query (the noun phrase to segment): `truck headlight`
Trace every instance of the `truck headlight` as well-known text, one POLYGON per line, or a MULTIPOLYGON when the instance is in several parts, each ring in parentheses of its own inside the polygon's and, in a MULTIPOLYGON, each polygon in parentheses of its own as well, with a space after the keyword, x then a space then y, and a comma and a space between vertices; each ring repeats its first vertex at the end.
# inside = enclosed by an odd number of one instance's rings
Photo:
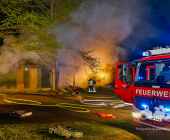
POLYGON ((133 112, 132 115, 133 117, 137 118, 141 115, 139 113, 133 112))

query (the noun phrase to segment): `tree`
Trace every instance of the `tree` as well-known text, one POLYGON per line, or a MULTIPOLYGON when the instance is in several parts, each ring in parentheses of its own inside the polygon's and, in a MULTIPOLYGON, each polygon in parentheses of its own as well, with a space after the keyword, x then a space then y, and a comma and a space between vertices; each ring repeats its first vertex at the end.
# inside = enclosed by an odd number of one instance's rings
POLYGON ((84 68, 86 72, 87 75, 87 72, 85 66, 88 66, 95 75, 101 68, 100 61, 101 60, 97 57, 93 57, 92 55, 89 54, 91 53, 95 50, 86 50, 88 51, 84 50, 78 50, 77 52, 80 57, 81 57, 84 62, 84 68))
POLYGON ((70 11, 74 9, 75 9, 78 4, 80 4, 81 0, 76 0, 73 2, 69 0, 12 0, 14 1, 8 0, 1 0, 0 8, 0 12, 4 14, 4 18, 1 20, 1 24, 0 29, 1 30, 0 37, 3 38, 10 35, 14 35, 13 38, 13 42, 10 44, 14 47, 21 50, 27 51, 31 51, 36 52, 45 63, 51 63, 56 61, 56 57, 58 53, 58 49, 61 49, 61 43, 56 42, 55 39, 56 38, 49 30, 53 29, 56 22, 63 22, 67 20, 68 20, 70 11))
MULTIPOLYGON (((4 18, 1 21, 0 28, 1 32, 0 33, 0 37, 3 38, 10 35, 14 35, 12 39, 14 41, 10 44, 17 49, 25 51, 32 51, 37 53, 43 61, 47 64, 53 65, 53 62, 56 62, 56 58, 58 51, 61 47, 62 43, 60 42, 56 42, 55 39, 56 37, 51 33, 51 29, 55 28, 55 23, 66 24, 69 22, 70 16, 70 12, 74 10, 81 4, 83 0, 40 0, 1 0, 0 7, 0 12, 4 14, 4 18)), ((90 54, 95 50, 91 51, 78 50, 77 52, 84 62, 84 66, 87 65, 91 69, 93 73, 96 73, 100 66, 99 64, 100 62, 98 58, 94 58, 90 54)))

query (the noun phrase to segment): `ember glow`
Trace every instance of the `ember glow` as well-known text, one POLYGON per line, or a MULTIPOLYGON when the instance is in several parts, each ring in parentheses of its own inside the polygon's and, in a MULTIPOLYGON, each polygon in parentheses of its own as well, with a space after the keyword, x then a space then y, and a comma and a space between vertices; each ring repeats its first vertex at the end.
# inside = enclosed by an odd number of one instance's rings
POLYGON ((104 77, 104 74, 100 74, 101 77, 104 77))

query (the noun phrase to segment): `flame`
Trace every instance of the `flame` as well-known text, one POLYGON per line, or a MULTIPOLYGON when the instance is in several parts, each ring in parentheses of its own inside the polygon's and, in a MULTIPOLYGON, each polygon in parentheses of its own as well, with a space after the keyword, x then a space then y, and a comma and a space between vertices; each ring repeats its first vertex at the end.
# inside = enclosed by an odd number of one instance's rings
POLYGON ((104 74, 100 74, 101 77, 104 77, 104 74))

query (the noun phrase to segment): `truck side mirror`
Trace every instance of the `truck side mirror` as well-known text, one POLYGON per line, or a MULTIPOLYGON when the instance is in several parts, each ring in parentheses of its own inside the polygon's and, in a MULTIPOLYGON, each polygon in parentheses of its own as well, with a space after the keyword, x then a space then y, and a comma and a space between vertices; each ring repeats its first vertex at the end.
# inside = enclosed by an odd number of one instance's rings
POLYGON ((128 80, 127 76, 128 74, 128 65, 126 64, 122 64, 121 66, 120 64, 118 68, 121 68, 122 70, 120 76, 119 74, 119 79, 123 82, 127 82, 128 80))
POLYGON ((128 65, 127 64, 123 64, 123 76, 127 76, 128 72, 128 65))
POLYGON ((127 77, 125 76, 121 76, 120 79, 122 82, 127 82, 127 77))

